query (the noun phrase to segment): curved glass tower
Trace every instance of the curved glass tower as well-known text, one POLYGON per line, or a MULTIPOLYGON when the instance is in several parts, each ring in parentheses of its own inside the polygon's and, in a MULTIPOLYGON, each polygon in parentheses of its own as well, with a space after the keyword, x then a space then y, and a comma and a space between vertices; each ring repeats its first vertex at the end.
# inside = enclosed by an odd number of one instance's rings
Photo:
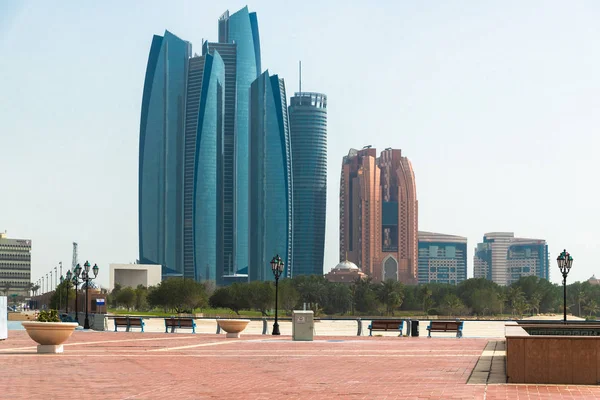
POLYGON ((163 276, 183 274, 182 245, 182 214, 181 210, 183 178, 182 168, 183 160, 182 150, 184 138, 184 113, 187 63, 192 48, 189 43, 166 31, 164 36, 153 36, 147 67, 142 102, 140 130, 139 171, 139 246, 141 263, 158 264, 163 265, 163 276))
POLYGON ((217 173, 218 139, 223 134, 223 119, 225 72, 224 63, 218 52, 197 57, 193 57, 189 61, 185 126, 184 201, 183 205, 184 221, 184 276, 200 280, 216 280, 217 244, 217 205, 219 201, 217 191, 217 173))
POLYGON ((249 205, 250 228, 249 233, 250 261, 248 271, 250 280, 258 280, 265 281, 274 279, 269 262, 277 253, 285 261, 286 269, 285 276, 289 276, 289 267, 292 254, 292 228, 293 220, 291 160, 291 153, 288 129, 287 101, 284 83, 277 75, 270 76, 267 70, 251 85, 250 100, 250 143, 249 184, 250 188, 249 205))
MULTIPOLYGON (((225 157, 231 153, 233 157, 233 176, 224 175, 224 191, 223 198, 228 199, 230 190, 233 198, 233 204, 229 207, 225 203, 223 213, 223 224, 224 230, 231 229, 233 236, 233 249, 227 248, 228 232, 223 232, 225 244, 221 258, 226 263, 231 264, 228 260, 232 258, 233 265, 228 265, 224 268, 233 272, 245 268, 248 264, 248 189, 249 137, 248 113, 249 107, 249 92, 251 84, 256 80, 261 71, 260 40, 256 13, 249 13, 248 8, 245 7, 230 16, 228 11, 219 18, 219 44, 235 44, 236 56, 232 59, 235 64, 235 102, 229 105, 230 109, 226 114, 234 116, 235 121, 234 130, 234 135, 231 142, 224 141, 223 153, 225 157)), ((224 160, 223 168, 226 169, 228 160, 224 160)))
POLYGON ((290 99, 289 114, 292 162, 293 192, 293 257, 291 261, 292 276, 300 275, 323 274, 326 209, 327 167, 327 98, 325 94, 316 93, 300 92, 290 99))

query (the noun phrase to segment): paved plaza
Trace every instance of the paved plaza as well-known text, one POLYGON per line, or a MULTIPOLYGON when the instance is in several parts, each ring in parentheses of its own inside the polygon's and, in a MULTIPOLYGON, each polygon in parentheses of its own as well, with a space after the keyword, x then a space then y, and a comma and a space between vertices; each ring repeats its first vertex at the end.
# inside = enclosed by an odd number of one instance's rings
POLYGON ((503 341, 483 338, 465 338, 385 337, 317 336, 313 342, 293 342, 290 336, 246 335, 238 339, 227 339, 221 334, 157 333, 76 331, 66 343, 64 353, 57 355, 37 355, 35 344, 24 331, 10 331, 8 340, 0 342, 0 399, 62 398, 99 399, 268 399, 274 398, 297 399, 519 399, 585 399, 600 398, 600 386, 575 386, 509 385, 495 382, 492 376, 502 360, 503 341), (487 356, 497 355, 493 362, 487 356))

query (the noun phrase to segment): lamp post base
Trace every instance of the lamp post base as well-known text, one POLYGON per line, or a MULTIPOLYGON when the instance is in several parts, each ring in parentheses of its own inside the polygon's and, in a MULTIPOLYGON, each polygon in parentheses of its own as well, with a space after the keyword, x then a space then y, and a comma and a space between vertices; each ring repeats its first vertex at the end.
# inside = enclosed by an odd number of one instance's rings
POLYGON ((280 335, 279 324, 276 322, 273 326, 272 336, 273 335, 280 335))
POLYGON ((84 323, 84 329, 90 329, 89 320, 87 316, 86 317, 84 323))

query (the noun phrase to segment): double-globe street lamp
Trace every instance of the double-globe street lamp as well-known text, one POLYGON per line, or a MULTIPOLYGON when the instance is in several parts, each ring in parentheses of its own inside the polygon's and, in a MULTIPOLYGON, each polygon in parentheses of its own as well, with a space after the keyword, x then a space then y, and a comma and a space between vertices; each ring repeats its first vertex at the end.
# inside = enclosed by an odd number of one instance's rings
POLYGON ((284 262, 278 254, 270 261, 271 266, 275 279, 276 292, 275 307, 275 321, 273 327, 272 335, 280 335, 278 320, 278 281, 284 269, 284 262))
POLYGON ((69 296, 69 291, 73 275, 71 271, 69 269, 66 274, 66 281, 62 274, 60 280, 61 286, 65 281, 66 289, 66 314, 68 314, 69 310, 68 311, 69 302, 68 304, 69 296))
POLYGON ((78 282, 85 283, 86 293, 86 305, 85 312, 84 329, 90 329, 88 314, 89 304, 89 286, 91 281, 96 278, 99 270, 99 268, 95 263, 92 269, 91 267, 94 277, 90 277, 90 264, 87 260, 84 265, 83 273, 81 267, 78 263, 75 269, 75 272, 78 282), (78 279, 81 274, 81 281, 78 279))
POLYGON ((566 285, 566 281, 568 273, 569 273, 573 263, 573 257, 565 250, 559 254, 557 260, 558 266, 562 274, 563 278, 563 284, 564 294, 563 303, 564 319, 564 323, 568 322, 567 321, 567 314, 566 285))
POLYGON ((81 272, 81 265, 77 264, 72 273, 72 282, 74 286, 75 290, 75 320, 79 325, 78 306, 78 289, 79 285, 82 281, 79 280, 79 275, 81 272))

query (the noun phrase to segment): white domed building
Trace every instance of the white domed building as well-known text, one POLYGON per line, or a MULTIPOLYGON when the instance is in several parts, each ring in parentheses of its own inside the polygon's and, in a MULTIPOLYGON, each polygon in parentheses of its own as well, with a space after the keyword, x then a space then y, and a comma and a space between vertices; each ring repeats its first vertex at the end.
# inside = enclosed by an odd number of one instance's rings
POLYGON ((362 272, 358 266, 350 261, 346 260, 336 265, 329 273, 325 275, 326 279, 331 282, 342 283, 346 283, 350 284, 359 279, 364 279, 366 276, 366 274, 362 272))

